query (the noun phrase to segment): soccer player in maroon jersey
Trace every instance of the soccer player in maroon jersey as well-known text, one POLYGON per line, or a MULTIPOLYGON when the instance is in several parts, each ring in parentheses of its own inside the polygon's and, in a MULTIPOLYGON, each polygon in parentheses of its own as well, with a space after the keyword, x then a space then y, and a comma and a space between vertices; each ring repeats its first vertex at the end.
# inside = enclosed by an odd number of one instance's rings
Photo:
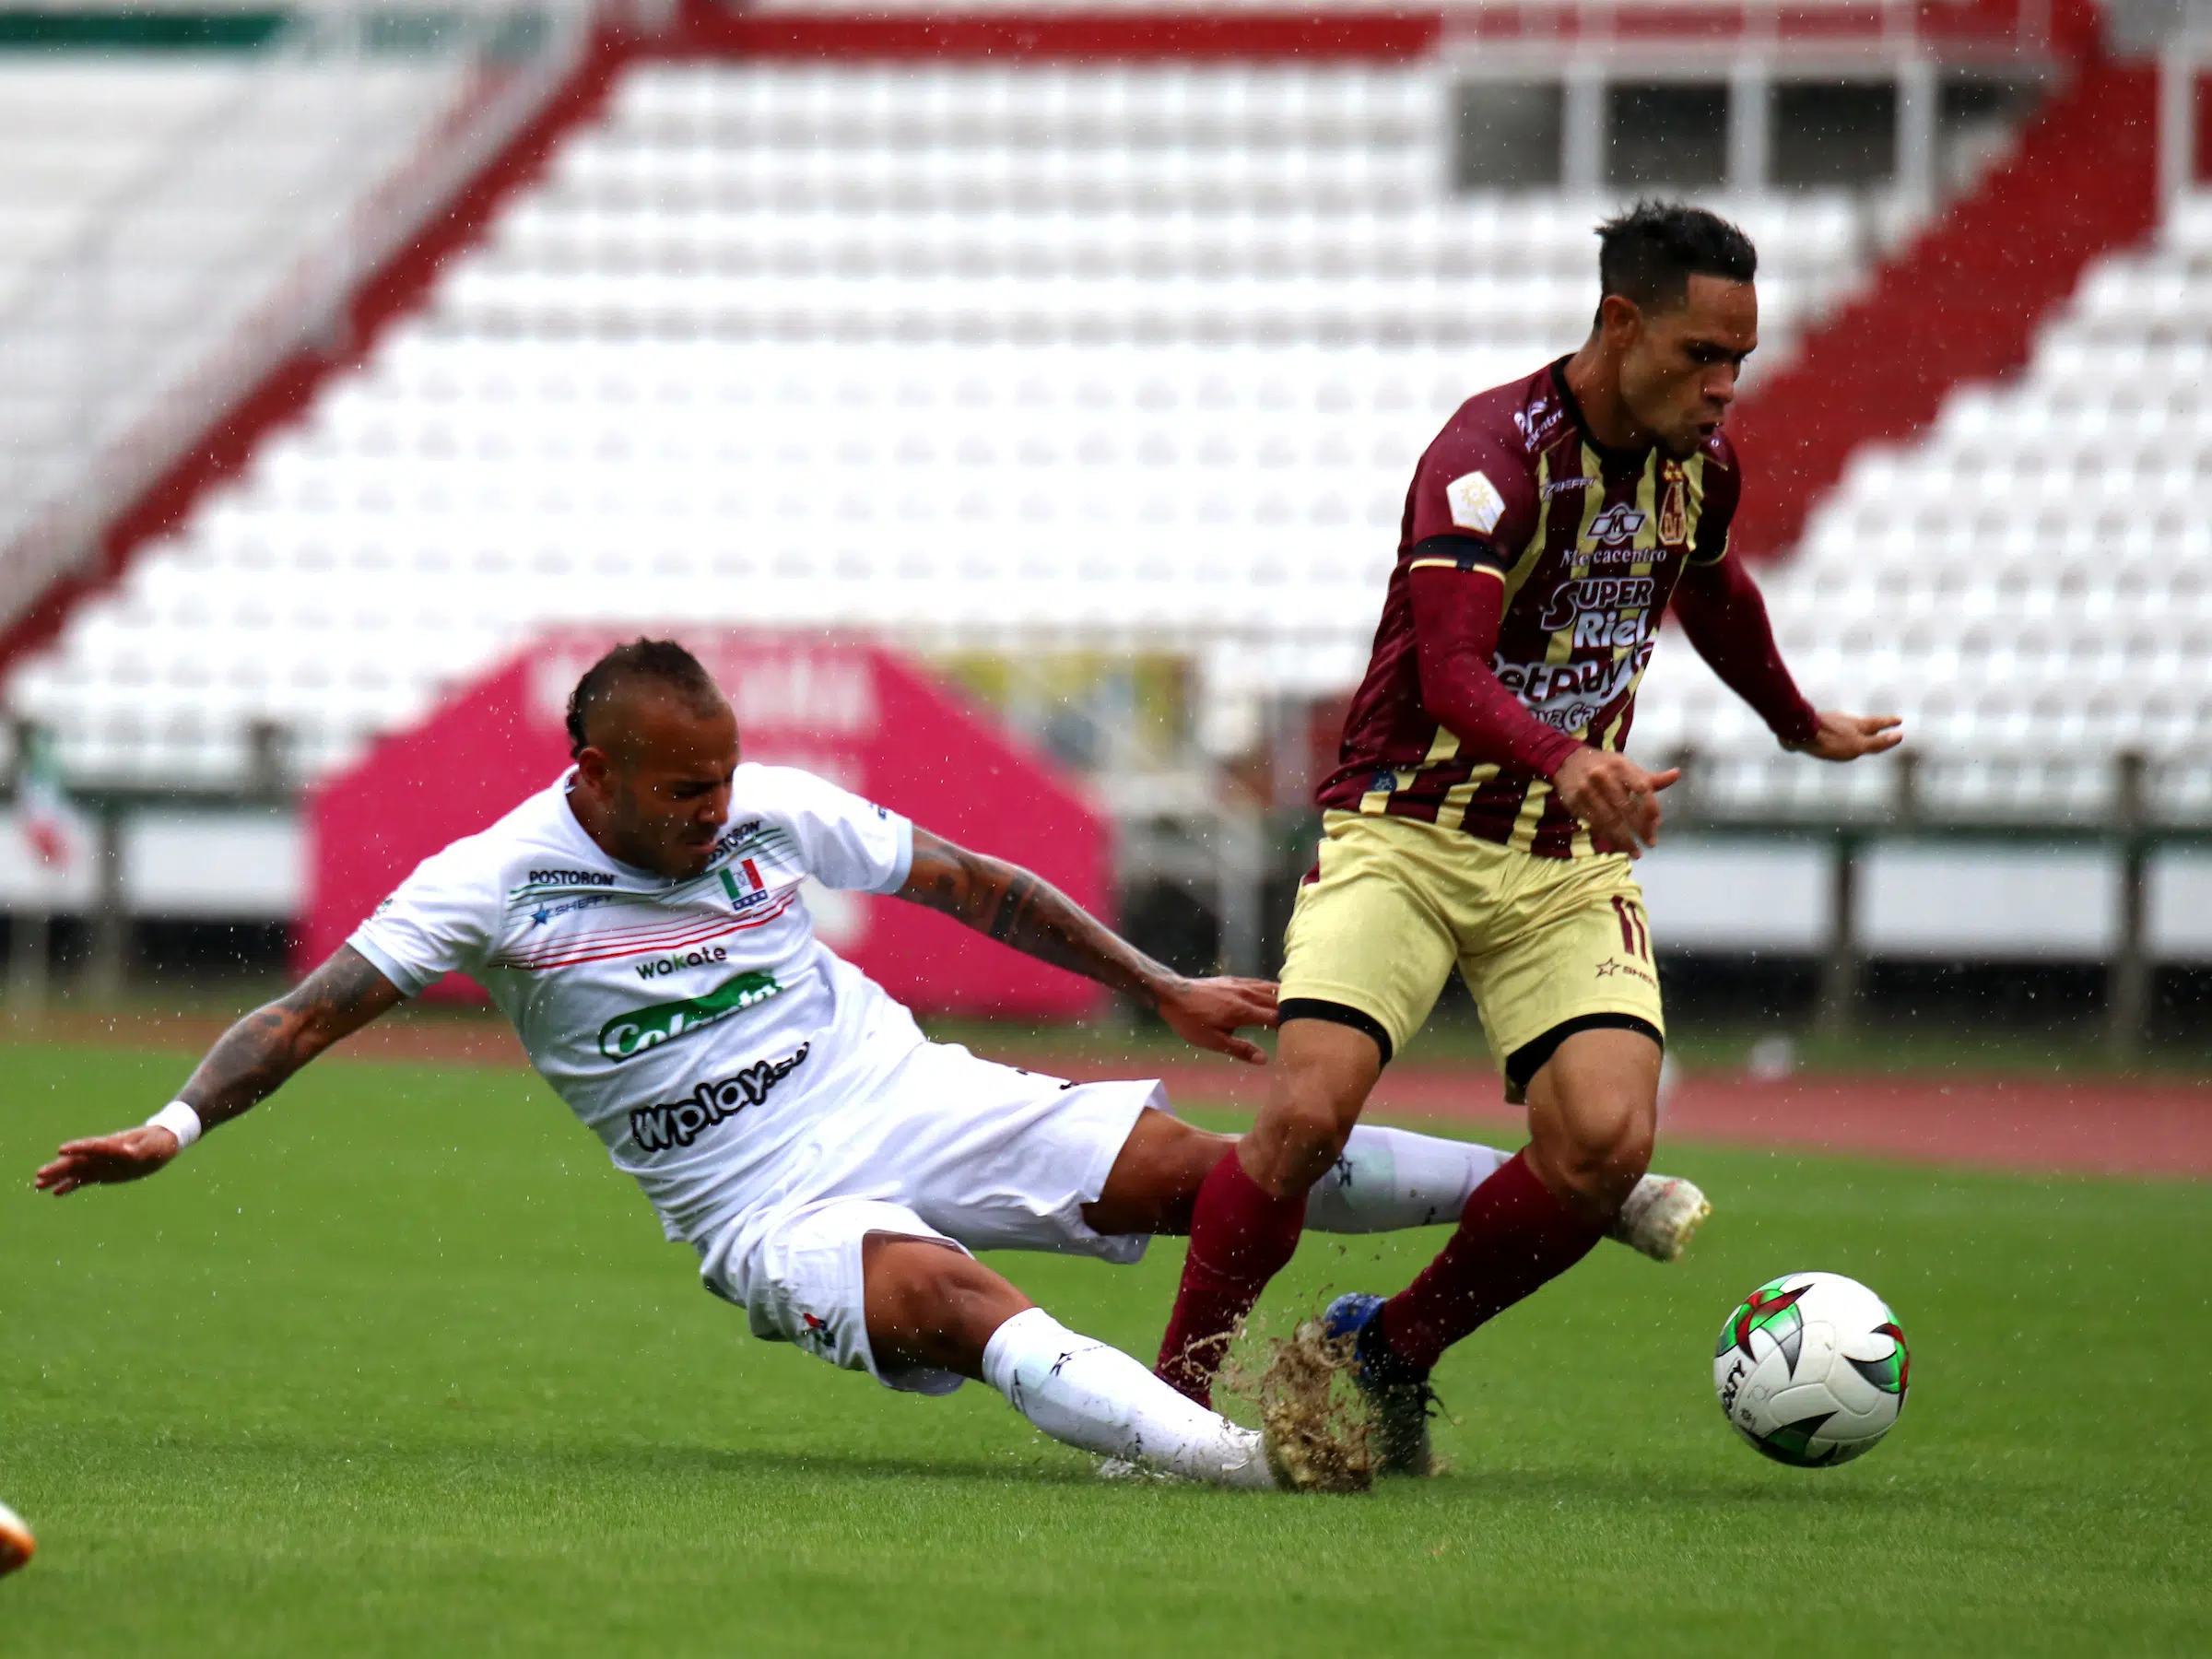
MULTIPOLYGON (((1896 719, 1816 712, 1783 665, 1758 589, 1726 544, 1742 476, 1721 426, 1757 337, 1756 251, 1737 228, 1696 207, 1647 202, 1599 228, 1602 300, 1590 335, 1576 353, 1465 403, 1418 462, 1369 670, 1347 718, 1338 768, 1319 789, 1324 836, 1287 932, 1278 1055, 1260 1119, 1205 1180, 1194 1210, 1186 1267, 1159 1361, 1159 1375, 1203 1401, 1233 1329, 1297 1245, 1306 1189, 1337 1155, 1382 1068, 1423 1022, 1454 965, 1468 982, 1512 1100, 1528 1106, 1531 1143, 1473 1193, 1443 1253, 1398 1296, 1338 1298, 1324 1328, 1353 1342, 1359 1380, 1377 1412, 1379 1467, 1427 1472, 1429 1371, 1446 1347, 1571 1265, 1620 1220, 1652 1153, 1665 1027, 1648 925, 1630 861, 1656 840, 1670 771, 1651 772, 1622 754, 1637 688, 1670 601, 1691 644, 1791 749, 1837 762, 1888 749, 1901 739, 1896 719)), ((1692 1189, 1679 1226, 1692 1228, 1706 1209, 1692 1189)))

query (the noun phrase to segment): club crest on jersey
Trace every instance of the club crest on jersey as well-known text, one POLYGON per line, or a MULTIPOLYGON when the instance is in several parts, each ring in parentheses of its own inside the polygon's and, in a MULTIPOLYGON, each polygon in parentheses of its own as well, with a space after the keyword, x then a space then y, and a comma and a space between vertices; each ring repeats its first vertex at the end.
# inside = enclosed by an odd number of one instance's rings
POLYGON ((1678 549, 1686 545, 1688 538, 1688 523, 1685 479, 1680 465, 1668 461, 1663 470, 1665 490, 1656 526, 1657 538, 1662 546, 1678 549))
POLYGON ((1606 509, 1594 519, 1589 527, 1587 539, 1598 547, 1624 547, 1631 543, 1646 523, 1647 514, 1622 502, 1606 509))

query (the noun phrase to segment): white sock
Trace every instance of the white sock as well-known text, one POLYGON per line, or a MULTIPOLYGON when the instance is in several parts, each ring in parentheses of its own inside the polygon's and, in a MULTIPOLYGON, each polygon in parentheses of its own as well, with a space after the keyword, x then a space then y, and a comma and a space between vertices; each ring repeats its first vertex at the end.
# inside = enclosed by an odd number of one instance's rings
POLYGON ((1183 1397, 1132 1357, 1068 1330, 1041 1309, 1031 1308, 1006 1322, 991 1337, 983 1353, 983 1376, 1032 1424, 1053 1438, 1100 1455, 1139 1463, 1174 1475, 1231 1487, 1267 1488, 1275 1484, 1261 1450, 1260 1436, 1183 1397))
POLYGON ((1474 1190, 1509 1159, 1509 1154, 1486 1146, 1364 1124, 1354 1127, 1339 1159, 1310 1190, 1305 1224, 1310 1230, 1330 1233, 1368 1233, 1457 1221, 1474 1190))

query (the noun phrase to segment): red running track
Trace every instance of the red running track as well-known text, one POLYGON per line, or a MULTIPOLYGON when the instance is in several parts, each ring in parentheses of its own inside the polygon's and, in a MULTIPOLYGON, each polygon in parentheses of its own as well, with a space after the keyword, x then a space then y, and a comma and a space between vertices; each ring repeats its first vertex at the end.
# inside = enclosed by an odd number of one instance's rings
MULTIPOLYGON (((1948 1083, 1918 1077, 1789 1077, 1773 1080, 1714 1073, 1683 1078, 1662 1108, 1662 1135, 1747 1146, 1842 1151, 1933 1163, 2107 1174, 2212 1177, 2212 1088, 2176 1083, 1979 1079, 1948 1083)), ((1521 1114, 1504 1103, 1499 1080, 1489 1073, 1430 1066, 1392 1066, 1376 1088, 1370 1109, 1382 1118, 1465 1120, 1517 1130, 1521 1114)), ((1264 1093, 1264 1075, 1251 1068, 1195 1060, 1161 1067, 1171 1096, 1193 1102, 1220 1101, 1254 1109, 1264 1093)), ((1072 1068, 1085 1078, 1130 1070, 1084 1063, 1072 1068)))

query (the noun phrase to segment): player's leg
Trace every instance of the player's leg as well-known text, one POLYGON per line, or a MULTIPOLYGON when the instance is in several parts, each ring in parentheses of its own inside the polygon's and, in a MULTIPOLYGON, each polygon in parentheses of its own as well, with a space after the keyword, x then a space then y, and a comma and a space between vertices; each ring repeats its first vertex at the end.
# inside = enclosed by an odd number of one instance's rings
POLYGON ((1042 1433, 1102 1457, 1126 1460, 1178 1476, 1231 1487, 1270 1489, 1277 1485, 1259 1432, 1241 1428, 1177 1394, 1130 1356, 1068 1330, 994 1271, 943 1240, 872 1231, 863 1241, 865 1323, 871 1352, 878 1368, 944 1372, 987 1382, 1042 1433))
MULTIPOLYGON (((1040 1430, 1085 1450, 1224 1485, 1263 1488, 1278 1484, 1264 1439, 1178 1395, 1131 1357, 1070 1333, 913 1208, 885 1199, 828 1194, 771 1213, 745 1216, 700 1242, 702 1280, 710 1290, 743 1309, 755 1336, 793 1343, 840 1369, 865 1371, 892 1390, 930 1394, 952 1393, 966 1377, 988 1381, 1040 1430)), ((1312 1471, 1291 1469, 1290 1483, 1312 1483, 1312 1471)))
MULTIPOLYGON (((1483 1144, 1360 1123, 1350 1131, 1340 1156, 1307 1193, 1304 1230, 1358 1236, 1454 1221, 1476 1189, 1513 1155, 1483 1144)), ((1132 1129, 1098 1198, 1081 1206, 1084 1221, 1100 1235, 1184 1235, 1189 1231, 1199 1186, 1236 1142, 1236 1136, 1206 1132, 1159 1109, 1147 1109, 1132 1129)), ((1692 1182, 1653 1173, 1640 1180, 1606 1235, 1661 1263, 1677 1260, 1709 1208, 1692 1182)))
POLYGON ((1657 982, 1650 963, 1649 932, 1632 880, 1611 861, 1583 866, 1530 861, 1506 868, 1492 908, 1500 944, 1464 961, 1495 1052, 1504 1054, 1509 1094, 1529 1102, 1534 1140, 1473 1193, 1451 1241, 1406 1289, 1385 1301, 1369 1296, 1341 1299, 1324 1322, 1336 1334, 1355 1336, 1361 1371, 1382 1424, 1382 1465, 1418 1474, 1427 1468, 1427 1374, 1448 1347, 1574 1265, 1601 1239, 1646 1171, 1653 1141, 1664 1034, 1657 982))
POLYGON ((1204 1405, 1233 1335, 1273 1277, 1292 1257, 1302 1232, 1310 1189, 1333 1165, 1382 1066, 1381 1049, 1365 1032, 1325 1020, 1293 1017, 1282 1024, 1265 1101, 1253 1128, 1206 1173, 1193 1204, 1185 1264, 1156 1365, 1159 1376, 1204 1405))
MULTIPOLYGON (((1303 1226, 1309 1230, 1338 1234, 1369 1234, 1455 1220, 1474 1189, 1512 1155, 1493 1147, 1363 1124, 1352 1128, 1338 1157, 1307 1192, 1303 1226)), ((1084 1220, 1100 1233, 1187 1234, 1203 1181, 1236 1145, 1237 1136, 1209 1133, 1159 1110, 1147 1110, 1133 1127, 1097 1200, 1083 1206, 1084 1220)))
POLYGON ((1625 1026, 1586 1028, 1563 1037, 1548 1059, 1535 1070, 1525 1088, 1532 1139, 1525 1152, 1533 1173, 1562 1206, 1601 1230, 1610 1223, 1648 1167, 1656 1132, 1658 1087, 1664 1050, 1649 1030, 1625 1026))
POLYGON ((1208 1173, 1194 1206, 1185 1266, 1156 1368, 1162 1378, 1204 1402, 1229 1342, 1269 1280, 1292 1255, 1302 1230, 1308 1193, 1337 1159, 1381 1068, 1425 1018, 1451 970, 1457 946, 1447 919, 1428 892, 1447 853, 1431 828, 1332 813, 1315 875, 1301 886, 1288 933, 1281 990, 1283 1022, 1265 1100, 1253 1128, 1208 1173))
POLYGON ((1643 1031, 1616 1028, 1583 1030, 1566 1037, 1531 1078, 1526 1088, 1535 1139, 1472 1194, 1459 1227, 1433 1263, 1382 1311, 1382 1332, 1391 1353, 1424 1375, 1449 1346, 1573 1265, 1597 1242, 1648 1165, 1653 1131, 1661 1045, 1643 1031))

